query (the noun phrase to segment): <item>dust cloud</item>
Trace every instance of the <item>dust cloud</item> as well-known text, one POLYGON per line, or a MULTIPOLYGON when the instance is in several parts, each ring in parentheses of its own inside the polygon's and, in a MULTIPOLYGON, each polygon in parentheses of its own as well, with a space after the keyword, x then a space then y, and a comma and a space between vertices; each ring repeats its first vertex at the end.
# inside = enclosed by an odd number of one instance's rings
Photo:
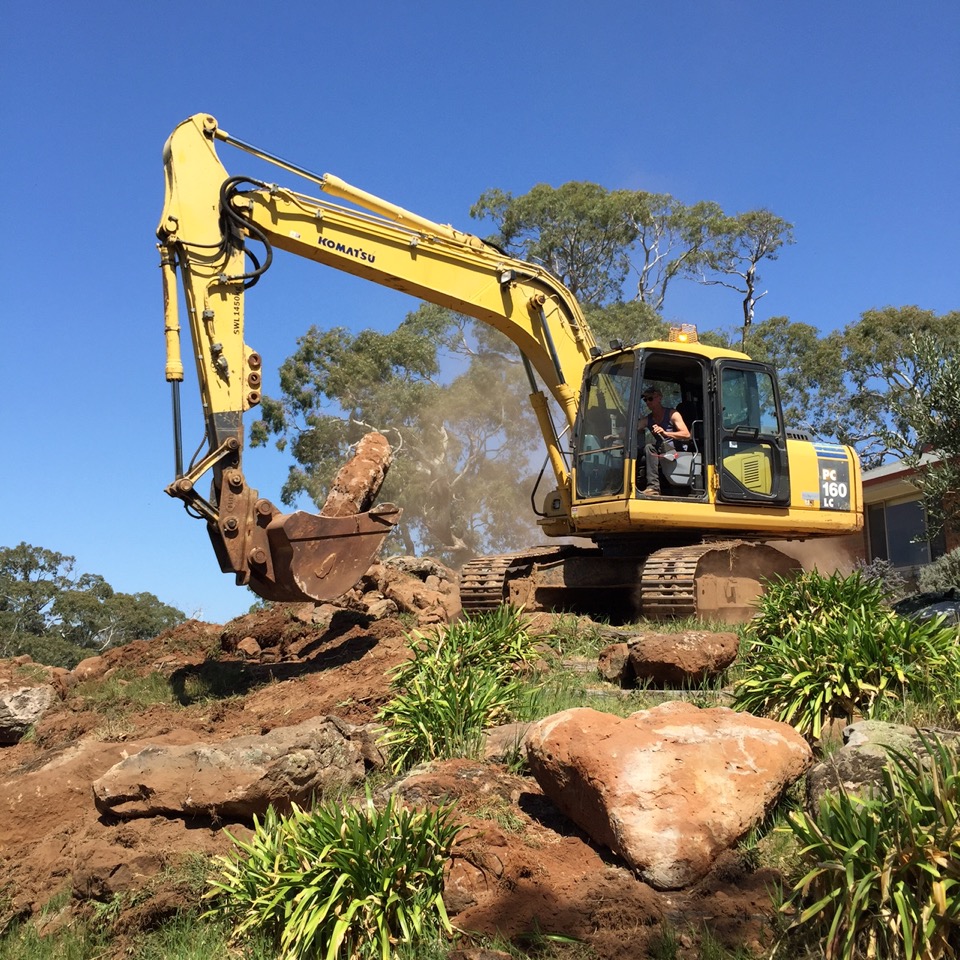
POLYGON ((816 539, 804 541, 768 541, 769 545, 800 562, 806 571, 815 570, 824 575, 835 573, 846 575, 852 573, 858 563, 864 556, 863 542, 861 536, 847 536, 843 537, 816 539))

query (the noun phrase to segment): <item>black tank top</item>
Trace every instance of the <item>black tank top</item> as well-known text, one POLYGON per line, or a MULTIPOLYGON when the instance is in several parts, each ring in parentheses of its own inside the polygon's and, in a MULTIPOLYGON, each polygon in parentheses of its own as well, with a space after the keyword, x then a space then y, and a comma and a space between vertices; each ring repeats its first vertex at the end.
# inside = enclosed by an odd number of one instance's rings
MULTIPOLYGON (((674 430, 671 418, 675 410, 672 408, 663 408, 663 414, 659 424, 664 430, 674 430)), ((647 415, 647 429, 651 431, 656 422, 653 418, 654 416, 652 413, 647 415)))

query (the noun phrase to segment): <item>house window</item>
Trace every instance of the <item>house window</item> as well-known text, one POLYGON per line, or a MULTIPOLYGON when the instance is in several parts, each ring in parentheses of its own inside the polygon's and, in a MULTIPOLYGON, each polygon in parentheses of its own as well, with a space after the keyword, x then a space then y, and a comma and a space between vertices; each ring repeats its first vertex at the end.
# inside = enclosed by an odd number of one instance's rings
POLYGON ((894 567, 911 567, 929 563, 944 552, 943 533, 936 536, 932 542, 926 539, 926 519, 921 499, 915 499, 896 503, 882 503, 868 506, 867 513, 870 559, 889 560, 894 567))
POLYGON ((915 539, 925 534, 925 517, 922 505, 919 499, 907 502, 886 506, 887 541, 890 561, 895 567, 912 566, 928 563, 931 559, 928 541, 915 539))
POLYGON ((869 540, 870 560, 888 560, 884 504, 867 505, 867 523, 869 540))

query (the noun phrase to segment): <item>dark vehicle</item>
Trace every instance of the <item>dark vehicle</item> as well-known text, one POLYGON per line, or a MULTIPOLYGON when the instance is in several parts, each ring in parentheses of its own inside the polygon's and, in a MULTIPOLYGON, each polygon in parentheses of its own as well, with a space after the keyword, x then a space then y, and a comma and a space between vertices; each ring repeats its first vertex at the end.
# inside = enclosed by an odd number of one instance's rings
POLYGON ((907 597, 892 605, 892 609, 899 615, 917 620, 929 620, 939 616, 944 616, 947 624, 960 624, 960 588, 952 587, 944 590, 924 592, 907 597))

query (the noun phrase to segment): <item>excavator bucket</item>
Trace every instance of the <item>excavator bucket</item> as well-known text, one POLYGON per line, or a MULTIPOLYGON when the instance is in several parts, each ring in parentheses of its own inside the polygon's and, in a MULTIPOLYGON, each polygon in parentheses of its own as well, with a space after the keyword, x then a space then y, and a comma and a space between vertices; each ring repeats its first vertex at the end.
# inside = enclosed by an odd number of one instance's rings
POLYGON ((235 574, 237 583, 248 586, 262 598, 273 601, 329 601, 341 596, 356 584, 369 567, 403 512, 391 502, 371 507, 391 461, 391 447, 382 435, 372 432, 360 440, 353 456, 337 473, 319 515, 300 511, 286 514, 248 485, 239 466, 239 441, 231 436, 207 458, 167 487, 167 493, 184 501, 194 513, 207 519, 207 529, 222 571, 235 574), (195 480, 208 469, 211 461, 220 464, 211 500, 204 499, 195 489, 195 480))
POLYGON ((276 601, 329 601, 337 598, 353 587, 372 563, 385 538, 399 518, 402 511, 393 504, 382 504, 366 512, 340 517, 327 517, 299 511, 289 514, 275 514, 265 527, 267 550, 260 550, 250 568, 249 588, 265 599, 276 601))

